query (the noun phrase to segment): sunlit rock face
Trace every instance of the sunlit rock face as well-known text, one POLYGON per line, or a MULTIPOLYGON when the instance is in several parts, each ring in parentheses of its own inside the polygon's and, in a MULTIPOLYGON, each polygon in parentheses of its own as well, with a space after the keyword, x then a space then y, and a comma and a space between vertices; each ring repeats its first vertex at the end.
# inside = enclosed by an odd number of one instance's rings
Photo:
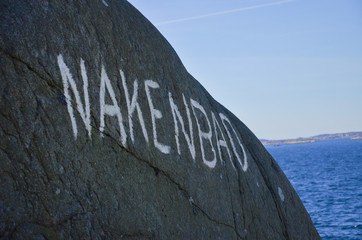
POLYGON ((186 70, 172 48, 157 30, 134 8, 126 1, 0 1, 0 137, 0 239, 260 239, 320 239, 299 198, 280 168, 249 129, 230 112, 212 98, 206 91, 186 70))

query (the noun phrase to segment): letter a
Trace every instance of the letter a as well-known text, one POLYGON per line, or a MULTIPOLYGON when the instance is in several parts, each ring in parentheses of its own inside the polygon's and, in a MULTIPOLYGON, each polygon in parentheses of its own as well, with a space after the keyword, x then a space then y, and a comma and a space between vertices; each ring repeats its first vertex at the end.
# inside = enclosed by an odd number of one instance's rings
POLYGON ((232 165, 235 171, 236 169, 233 162, 231 158, 230 151, 225 139, 224 135, 216 118, 213 112, 210 113, 212 113, 212 117, 214 126, 214 130, 216 138, 217 146, 219 154, 219 156, 222 162, 225 162, 222 157, 221 147, 227 148, 226 149, 226 150, 232 165), (219 136, 217 132, 217 129, 219 129, 221 137, 220 139, 219 136))
POLYGON ((101 133, 102 138, 105 125, 105 115, 112 116, 116 116, 118 119, 119 126, 120 128, 121 142, 123 146, 126 146, 126 134, 124 126, 121 112, 115 97, 115 94, 109 79, 104 68, 104 66, 102 66, 101 76, 100 93, 100 126, 99 130, 101 133), (106 89, 107 89, 111 99, 113 105, 109 105, 105 103, 105 93, 106 89))

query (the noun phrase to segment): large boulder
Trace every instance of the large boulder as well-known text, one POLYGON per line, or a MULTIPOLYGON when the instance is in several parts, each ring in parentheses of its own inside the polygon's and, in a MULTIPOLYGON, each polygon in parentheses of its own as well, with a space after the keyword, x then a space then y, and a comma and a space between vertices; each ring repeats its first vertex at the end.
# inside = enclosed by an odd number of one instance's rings
POLYGON ((173 49, 150 22, 126 1, 24 1, 2 0, 0 7, 0 239, 258 239, 320 239, 318 234, 297 194, 279 167, 251 131, 230 112, 212 98, 207 92, 186 70, 173 49))

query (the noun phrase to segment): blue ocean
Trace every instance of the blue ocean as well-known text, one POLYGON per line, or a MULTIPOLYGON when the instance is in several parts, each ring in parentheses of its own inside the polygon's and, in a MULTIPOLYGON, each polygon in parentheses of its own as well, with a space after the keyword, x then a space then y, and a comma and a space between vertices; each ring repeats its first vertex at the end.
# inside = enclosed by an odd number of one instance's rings
POLYGON ((322 239, 339 239, 362 240, 362 140, 340 139, 335 140, 326 140, 310 143, 271 145, 266 146, 267 149, 278 163, 294 187, 307 210, 322 239))

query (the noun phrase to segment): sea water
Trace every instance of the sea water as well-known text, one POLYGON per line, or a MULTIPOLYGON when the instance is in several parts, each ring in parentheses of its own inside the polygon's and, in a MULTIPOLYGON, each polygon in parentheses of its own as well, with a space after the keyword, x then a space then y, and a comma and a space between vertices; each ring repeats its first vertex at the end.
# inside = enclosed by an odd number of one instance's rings
POLYGON ((273 145, 265 146, 278 163, 297 192, 309 214, 322 239, 351 239, 362 240, 362 140, 340 139, 334 140, 325 140, 311 143, 273 145))

